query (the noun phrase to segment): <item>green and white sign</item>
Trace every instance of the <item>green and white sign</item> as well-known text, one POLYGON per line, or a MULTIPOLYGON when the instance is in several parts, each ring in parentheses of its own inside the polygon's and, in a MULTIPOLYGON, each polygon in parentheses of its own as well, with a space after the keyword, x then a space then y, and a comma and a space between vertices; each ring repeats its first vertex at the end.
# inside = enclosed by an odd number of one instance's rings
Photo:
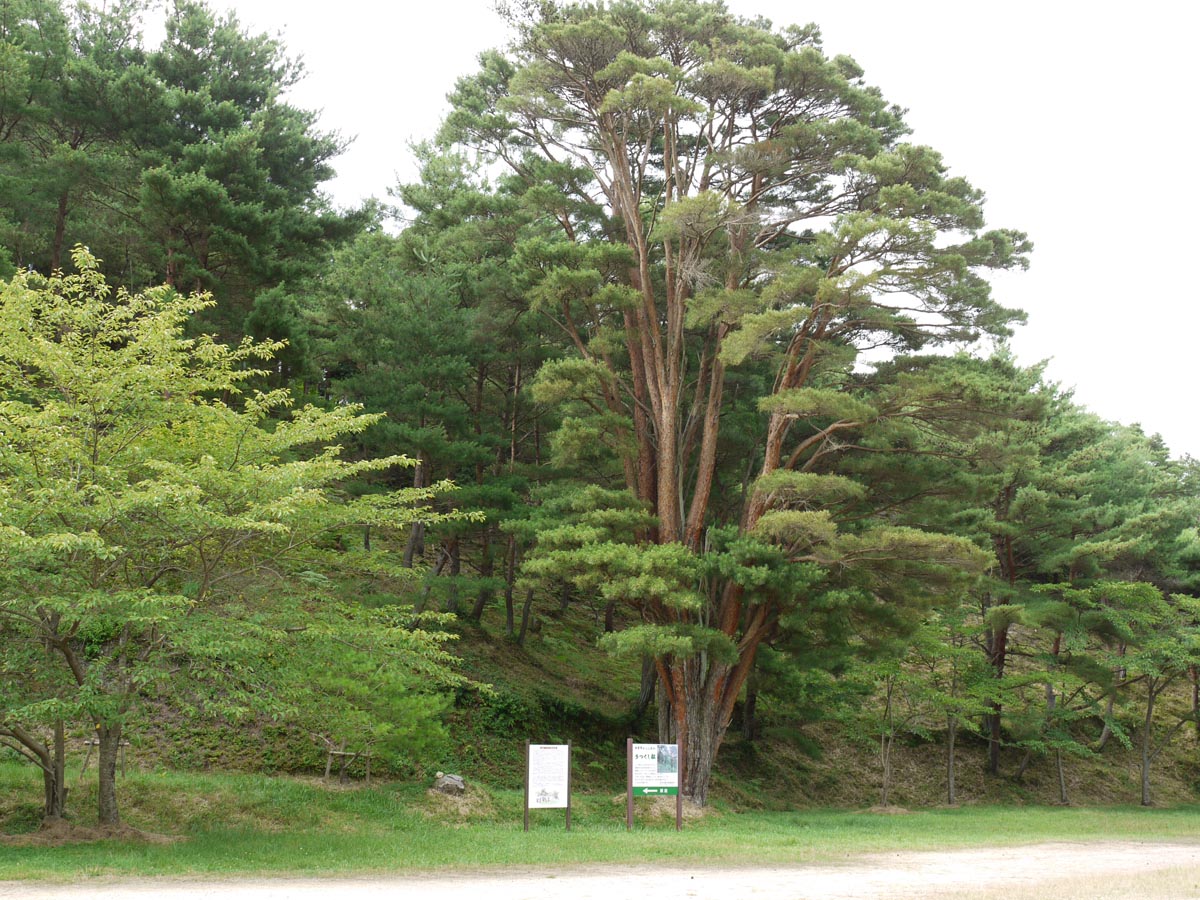
POLYGON ((679 790, 679 747, 674 744, 632 744, 632 795, 637 796, 676 796, 679 790))

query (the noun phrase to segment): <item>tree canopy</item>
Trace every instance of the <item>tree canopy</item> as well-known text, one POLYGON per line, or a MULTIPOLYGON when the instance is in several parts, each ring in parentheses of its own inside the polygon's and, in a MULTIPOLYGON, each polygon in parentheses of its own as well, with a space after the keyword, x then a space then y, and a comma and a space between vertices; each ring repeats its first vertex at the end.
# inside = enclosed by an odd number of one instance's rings
MULTIPOLYGON (((783 550, 790 563, 868 558, 967 564, 971 552, 933 534, 879 526, 843 536, 821 496, 836 490, 836 458, 868 428, 913 415, 921 398, 900 392, 883 403, 853 395, 854 366, 860 352, 884 347, 899 353, 1006 331, 1021 316, 992 302, 984 272, 1023 265, 1029 241, 1019 231, 984 229, 983 196, 929 148, 906 143, 902 113, 866 82, 853 60, 824 54, 816 27, 773 29, 767 22, 737 18, 721 2, 528 4, 511 14, 517 37, 510 52, 485 54, 480 74, 460 81, 441 137, 508 165, 523 200, 542 214, 515 249, 526 269, 530 307, 559 324, 579 362, 552 371, 558 397, 586 400, 618 439, 625 488, 655 515, 638 542, 702 554, 710 528, 725 523, 783 550), (763 372, 752 460, 756 480, 739 504, 716 496, 731 373, 748 367, 763 372)), ((661 679, 685 753, 689 796, 704 801, 711 763, 757 651, 796 596, 751 603, 739 579, 728 572, 704 590, 682 569, 693 596, 688 602, 642 600, 638 610, 650 625, 692 636, 658 655, 661 679), (718 635, 734 651, 716 660, 702 652, 718 635)))
POLYGON ((720 0, 532 0, 503 4, 512 39, 456 84, 441 132, 416 148, 420 176, 356 211, 335 211, 322 192, 343 141, 285 96, 304 70, 276 39, 191 0, 171 4, 159 47, 140 37, 141 0, 95 7, 56 0, 0 0, 0 743, 41 768, 47 817, 66 809, 66 742, 95 732, 101 759, 100 818, 116 822, 115 753, 125 729, 158 705, 236 723, 285 722, 318 747, 379 754, 396 767, 445 745, 445 712, 467 717, 481 694, 465 683, 448 641, 488 642, 499 612, 516 661, 548 630, 641 664, 641 690, 620 728, 682 745, 683 793, 705 803, 719 751, 735 722, 751 744, 783 707, 792 730, 818 714, 880 743, 885 797, 897 736, 944 737, 951 800, 957 735, 977 735, 993 776, 1052 759, 1065 802, 1069 761, 1141 738, 1144 799, 1153 760, 1187 721, 1200 723, 1200 664, 1190 632, 1200 580, 1200 485, 1194 460, 1173 458, 1159 438, 1094 415, 1003 343, 1024 314, 995 302, 988 279, 1026 266, 1032 243, 1022 231, 987 224, 985 196, 934 149, 912 142, 904 115, 849 57, 827 54, 818 28, 737 16, 720 0), (1163 694, 1185 680, 1194 686, 1190 709, 1163 694))
MULTIPOLYGON (((252 708, 279 715, 299 705, 276 663, 277 685, 258 697, 247 656, 287 658, 289 625, 334 637, 347 628, 364 630, 359 618, 330 610, 333 600, 312 587, 314 570, 330 572, 348 561, 320 543, 351 524, 391 530, 421 518, 439 518, 426 507, 440 486, 348 498, 338 494, 338 484, 364 473, 409 463, 397 455, 345 461, 336 442, 379 421, 354 406, 296 408, 287 390, 257 391, 248 386, 279 346, 244 340, 232 348, 207 337, 184 336, 190 319, 213 302, 201 295, 182 296, 165 287, 137 294, 109 290, 93 257, 78 248, 74 275, 18 275, 0 291, 0 523, 3 534, 0 621, 9 647, 20 647, 27 678, 0 706, 0 736, 9 738, 44 769, 51 815, 61 813, 64 799, 61 767, 31 727, 82 716, 94 722, 100 743, 100 821, 118 821, 113 770, 124 717, 141 695, 173 668, 184 667, 198 683, 212 677, 223 683, 225 709, 252 708)), ((413 628, 393 613, 378 618, 372 643, 409 674, 408 690, 420 692, 455 682, 438 634, 413 628)), ((310 646, 306 680, 328 665, 333 644, 310 646)), ((355 566, 367 571, 387 563, 360 557, 355 566)))

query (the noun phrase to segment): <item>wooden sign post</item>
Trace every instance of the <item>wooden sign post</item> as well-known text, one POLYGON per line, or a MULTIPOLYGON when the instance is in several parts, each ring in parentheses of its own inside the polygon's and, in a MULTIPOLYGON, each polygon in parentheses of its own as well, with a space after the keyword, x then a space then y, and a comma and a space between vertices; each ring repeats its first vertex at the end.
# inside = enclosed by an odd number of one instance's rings
POLYGON ((571 830, 571 744, 532 744, 526 740, 525 749, 526 764, 525 772, 524 831, 529 832, 529 817, 530 809, 564 808, 566 812, 566 831, 571 830))
POLYGON ((682 824, 682 794, 680 790, 683 767, 683 758, 678 744, 634 744, 631 738, 627 740, 627 792, 626 817, 627 831, 632 829, 634 796, 676 796, 676 830, 680 832, 682 824))

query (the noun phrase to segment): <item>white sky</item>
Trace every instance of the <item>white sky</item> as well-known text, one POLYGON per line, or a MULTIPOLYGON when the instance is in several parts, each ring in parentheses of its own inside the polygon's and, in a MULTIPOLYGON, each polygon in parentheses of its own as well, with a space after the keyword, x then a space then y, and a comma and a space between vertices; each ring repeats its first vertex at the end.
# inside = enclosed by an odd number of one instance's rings
MULTIPOLYGON (((1128 4, 1017 0, 995 5, 953 0, 860 0, 854 3, 804 4, 790 0, 727 0, 739 15, 764 15, 778 25, 815 20, 823 30, 826 52, 851 54, 888 100, 908 109, 913 138, 941 151, 950 167, 988 193, 988 224, 1025 229, 1036 243, 1031 270, 997 280, 997 299, 1030 313, 1011 345, 1025 364, 1051 357, 1049 377, 1075 389, 1078 400, 1102 415, 1161 433, 1176 455, 1200 456, 1200 417, 1195 413, 1193 365, 1200 322, 1196 284, 1186 275, 1200 235, 1194 115, 1200 65, 1193 46, 1200 27, 1200 4, 1159 0, 1128 4)), ((351 205, 416 175, 406 145, 432 136, 446 110, 445 97, 458 77, 473 71, 479 51, 505 43, 506 33, 489 0, 440 0, 436 3, 304 0, 212 0, 215 8, 232 7, 247 27, 281 34, 291 54, 304 57, 309 75, 290 96, 296 105, 323 110, 322 127, 357 139, 337 164, 339 175, 329 189, 337 204, 351 205)))

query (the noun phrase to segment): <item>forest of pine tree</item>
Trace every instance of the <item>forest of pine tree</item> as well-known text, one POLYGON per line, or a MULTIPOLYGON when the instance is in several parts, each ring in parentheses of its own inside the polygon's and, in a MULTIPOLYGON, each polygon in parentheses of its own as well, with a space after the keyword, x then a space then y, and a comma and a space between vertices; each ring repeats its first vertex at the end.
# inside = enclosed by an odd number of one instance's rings
POLYGON ((142 39, 143 4, 0 0, 0 748, 42 771, 46 817, 66 812, 65 754, 73 734, 99 736, 101 822, 119 820, 114 770, 122 738, 153 709, 234 728, 275 721, 331 750, 361 741, 400 770, 454 740, 455 710, 484 688, 456 652, 487 630, 518 655, 555 628, 630 663, 628 732, 682 745, 685 795, 706 804, 727 736, 756 741, 771 710, 860 709, 856 726, 881 739, 886 805, 893 740, 912 735, 934 747, 954 803, 956 742, 971 741, 993 777, 1051 764, 1066 796, 1065 767, 1121 744, 1141 759, 1141 802, 1150 804, 1152 763, 1180 730, 1200 728, 1200 473, 1153 434, 1096 416, 1004 343, 1026 316, 992 299, 989 276, 1026 267, 1033 245, 1022 231, 985 222, 984 196, 933 148, 910 143, 904 116, 847 56, 827 56, 815 26, 775 28, 733 16, 719 0, 512 4, 510 45, 485 54, 452 91, 442 129, 418 147, 420 178, 354 210, 336 209, 325 193, 343 143, 286 97, 301 71, 281 43, 200 2, 177 0, 158 47, 142 39))

